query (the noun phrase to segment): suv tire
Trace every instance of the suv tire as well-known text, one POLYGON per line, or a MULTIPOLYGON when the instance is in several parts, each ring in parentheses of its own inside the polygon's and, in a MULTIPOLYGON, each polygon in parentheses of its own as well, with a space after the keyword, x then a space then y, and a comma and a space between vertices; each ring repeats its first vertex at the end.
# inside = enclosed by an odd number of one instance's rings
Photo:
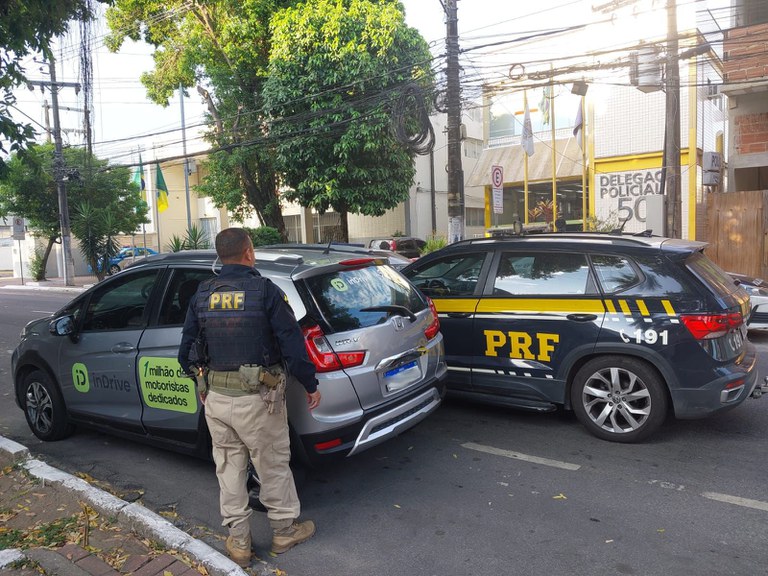
POLYGON ((74 428, 68 421, 66 408, 61 393, 45 372, 41 370, 36 370, 26 375, 23 381, 23 393, 19 396, 23 399, 25 416, 29 426, 35 436, 44 441, 53 441, 60 440, 70 435, 74 428))
POLYGON ((643 440, 659 428, 665 420, 668 408, 668 400, 664 384, 658 373, 644 361, 624 356, 602 356, 589 361, 576 373, 571 390, 571 403, 578 420, 594 435, 605 440, 628 443, 643 440))

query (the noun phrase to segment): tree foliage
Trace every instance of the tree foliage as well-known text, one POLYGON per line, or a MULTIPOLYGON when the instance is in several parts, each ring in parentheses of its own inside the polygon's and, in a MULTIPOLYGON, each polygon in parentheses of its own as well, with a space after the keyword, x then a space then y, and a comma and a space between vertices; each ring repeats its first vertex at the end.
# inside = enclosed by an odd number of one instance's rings
MULTIPOLYGON (((35 131, 28 123, 15 121, 10 110, 16 102, 14 90, 26 82, 26 72, 21 62, 31 54, 40 53, 50 58, 50 44, 53 37, 65 33, 71 20, 89 20, 93 15, 89 8, 93 3, 88 0, 3 0, 0 4, 0 153, 22 150, 34 137, 35 131)), ((0 171, 4 170, 6 164, 0 157, 0 171)))
POLYGON ((263 223, 276 228, 285 236, 278 191, 279 184, 271 148, 264 145, 264 128, 262 112, 261 92, 267 69, 270 44, 269 20, 272 14, 283 7, 291 4, 290 0, 209 0, 205 2, 190 2, 186 0, 117 0, 107 12, 107 19, 112 33, 106 45, 117 51, 125 38, 143 40, 155 46, 153 70, 142 75, 141 79, 152 101, 165 105, 180 85, 195 88, 207 105, 210 127, 207 138, 217 152, 209 156, 209 176, 198 191, 212 198, 217 207, 226 207, 240 220, 255 211, 263 223))
MULTIPOLYGON (((81 226, 77 219, 87 212, 88 217, 98 220, 95 225, 106 223, 104 235, 129 234, 135 231, 141 223, 146 223, 147 205, 142 200, 137 186, 130 182, 129 169, 120 167, 109 167, 106 160, 101 160, 78 148, 65 148, 63 152, 64 161, 69 170, 70 176, 66 186, 69 205, 75 209, 70 211, 73 235, 82 243, 93 243, 93 227, 81 226), (90 206, 88 211, 77 210, 86 203, 90 206), (81 235, 78 230, 88 230, 81 235)), ((49 240, 45 255, 46 262, 53 244, 60 236, 58 192, 53 176, 54 148, 52 144, 30 146, 26 154, 13 156, 8 163, 8 170, 0 179, 0 216, 13 215, 23 217, 38 236, 49 240)), ((96 269, 96 262, 88 262, 96 269)), ((103 245, 108 246, 105 239, 103 245)))
POLYGON ((390 0, 313 0, 279 12, 272 20, 272 48, 268 78, 264 90, 265 104, 271 117, 270 132, 276 143, 278 163, 292 191, 287 193, 288 198, 323 212, 331 208, 343 214, 349 212, 378 216, 407 199, 414 174, 413 155, 394 135, 393 118, 415 125, 416 110, 402 102, 412 103, 413 99, 403 99, 403 94, 417 86, 428 90, 431 86, 430 55, 427 44, 416 30, 406 26, 401 4, 390 0))
MULTIPOLYGON (((141 76, 150 99, 165 106, 179 85, 196 88, 208 106, 210 126, 208 138, 216 151, 210 155, 206 181, 196 189, 242 220, 254 211, 263 223, 286 235, 280 208, 279 186, 285 181, 296 190, 287 197, 322 211, 331 208, 378 216, 405 199, 414 174, 412 154, 393 137, 391 127, 395 103, 403 88, 415 82, 430 85, 428 47, 417 31, 405 25, 401 4, 395 0, 315 0, 303 3, 290 0, 209 0, 200 3, 183 0, 116 0, 106 15, 112 32, 106 44, 117 51, 126 37, 155 45, 155 68, 141 76)), ((406 106, 400 116, 412 115, 406 106)))

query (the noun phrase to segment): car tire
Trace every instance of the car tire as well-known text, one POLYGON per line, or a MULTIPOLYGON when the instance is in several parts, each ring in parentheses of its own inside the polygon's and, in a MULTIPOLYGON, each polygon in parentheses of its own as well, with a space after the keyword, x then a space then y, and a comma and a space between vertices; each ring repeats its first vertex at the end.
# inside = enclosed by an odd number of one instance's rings
POLYGON ((109 274, 112 275, 116 274, 121 271, 121 269, 117 264, 113 264, 109 266, 108 271, 109 274))
MULTIPOLYGON (((266 508, 260 500, 261 482, 251 462, 249 461, 247 476, 247 486, 249 505, 254 511, 267 512, 266 508)), ((294 482, 297 489, 300 489, 306 481, 307 473, 306 467, 300 464, 291 462, 291 470, 294 477, 294 482)))
POLYGON ((35 436, 44 441, 56 441, 65 438, 72 433, 74 427, 68 420, 66 407, 62 396, 58 388, 51 380, 47 373, 41 370, 36 370, 25 376, 21 395, 25 416, 28 424, 35 436))
POLYGON ((664 422, 668 409, 668 398, 664 382, 658 373, 647 363, 638 359, 619 355, 599 357, 589 361, 575 374, 571 390, 571 405, 579 421, 594 435, 602 439, 617 442, 628 443, 641 441, 656 431, 664 422))

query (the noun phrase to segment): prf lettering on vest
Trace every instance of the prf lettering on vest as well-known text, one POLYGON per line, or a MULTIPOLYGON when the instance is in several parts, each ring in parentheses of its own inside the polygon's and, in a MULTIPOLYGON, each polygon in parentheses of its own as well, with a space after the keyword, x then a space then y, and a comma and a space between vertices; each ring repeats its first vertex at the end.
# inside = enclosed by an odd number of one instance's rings
POLYGON ((486 343, 485 356, 498 356, 498 349, 509 346, 509 358, 520 359, 537 360, 547 362, 551 360, 551 355, 560 339, 559 334, 543 333, 530 334, 525 332, 505 332, 494 330, 485 330, 486 343), (536 338, 536 348, 532 350, 536 338))
POLYGON ((211 294, 209 298, 209 310, 244 310, 244 303, 245 295, 244 291, 232 291, 230 292, 216 292, 211 294))

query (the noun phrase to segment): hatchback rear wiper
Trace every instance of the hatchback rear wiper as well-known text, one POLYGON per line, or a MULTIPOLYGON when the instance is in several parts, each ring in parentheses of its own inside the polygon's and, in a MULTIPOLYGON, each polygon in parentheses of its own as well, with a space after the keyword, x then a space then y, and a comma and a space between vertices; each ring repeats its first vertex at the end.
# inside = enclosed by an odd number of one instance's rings
POLYGON ((417 318, 415 314, 406 307, 397 305, 379 305, 381 306, 376 306, 360 309, 361 312, 372 312, 377 311, 388 312, 392 314, 395 314, 406 317, 412 322, 416 321, 417 318))

